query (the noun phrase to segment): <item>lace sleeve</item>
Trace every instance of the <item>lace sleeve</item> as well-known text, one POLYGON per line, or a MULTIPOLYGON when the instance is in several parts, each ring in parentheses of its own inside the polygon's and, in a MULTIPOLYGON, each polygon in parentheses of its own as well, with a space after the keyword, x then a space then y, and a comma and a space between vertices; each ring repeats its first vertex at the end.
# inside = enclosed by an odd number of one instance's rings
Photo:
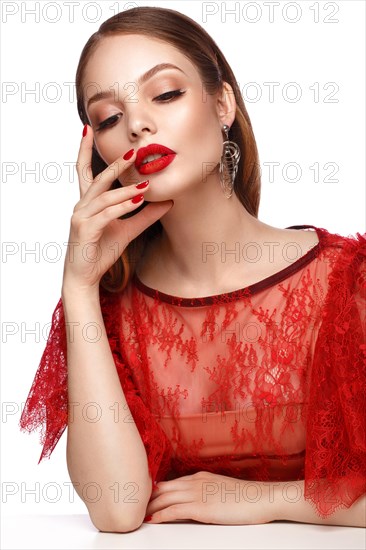
POLYGON ((366 392, 366 235, 357 234, 355 238, 347 239, 344 247, 329 277, 329 286, 320 329, 315 349, 309 391, 305 469, 305 498, 315 504, 318 514, 324 518, 332 514, 339 508, 348 508, 361 496, 366 492, 366 439, 365 426, 366 392))
POLYGON ((44 457, 50 457, 58 441, 62 435, 67 425, 67 411, 68 407, 67 394, 66 334, 63 308, 61 297, 53 313, 51 327, 45 348, 22 412, 19 425, 21 430, 31 432, 41 427, 40 436, 40 441, 43 447, 38 465, 44 457))
MULTIPOLYGON (((67 374, 67 351, 65 321, 61 297, 52 316, 51 329, 48 338, 47 343, 21 415, 19 426, 22 431, 32 432, 40 427, 40 441, 43 446, 38 465, 45 456, 49 458, 67 425, 68 417, 67 374)), ((108 338, 114 360, 125 397, 147 452, 149 470, 152 480, 161 480, 169 469, 171 452, 171 445, 165 434, 148 410, 135 388, 131 374, 121 355, 119 346, 120 314, 118 296, 108 293, 100 288, 100 304, 108 338)))

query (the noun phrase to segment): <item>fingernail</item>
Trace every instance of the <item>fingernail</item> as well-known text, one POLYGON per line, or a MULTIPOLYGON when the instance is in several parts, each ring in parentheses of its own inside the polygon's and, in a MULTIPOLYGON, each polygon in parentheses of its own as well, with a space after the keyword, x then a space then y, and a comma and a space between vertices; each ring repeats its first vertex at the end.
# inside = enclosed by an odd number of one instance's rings
POLYGON ((144 522, 148 522, 152 519, 152 515, 148 515, 144 518, 144 522))
POLYGON ((82 136, 85 137, 87 133, 88 126, 86 123, 83 128, 82 136))
POLYGON ((144 195, 140 194, 136 196, 132 199, 131 198, 131 202, 135 204, 136 203, 140 202, 144 197, 144 195))
POLYGON ((132 149, 125 153, 125 155, 123 157, 124 160, 127 160, 132 157, 133 153, 134 153, 134 149, 132 149))
POLYGON ((145 181, 138 184, 136 186, 137 189, 141 189, 145 188, 149 184, 149 180, 145 180, 145 181))

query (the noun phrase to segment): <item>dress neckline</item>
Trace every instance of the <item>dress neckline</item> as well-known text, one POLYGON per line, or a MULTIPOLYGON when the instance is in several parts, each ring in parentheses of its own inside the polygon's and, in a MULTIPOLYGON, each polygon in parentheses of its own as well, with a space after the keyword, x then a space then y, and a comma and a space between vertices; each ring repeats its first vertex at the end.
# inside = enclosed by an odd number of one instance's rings
POLYGON ((324 233, 322 229, 312 225, 295 225, 284 228, 287 229, 303 229, 312 228, 316 231, 318 238, 318 243, 302 256, 286 267, 275 273, 249 286, 232 291, 224 293, 202 297, 194 297, 190 298, 171 295, 145 285, 138 277, 135 271, 131 279, 132 284, 140 290, 144 294, 163 302, 183 307, 200 307, 208 305, 231 302, 237 300, 242 297, 252 295, 285 279, 312 261, 318 254, 323 242, 324 233))

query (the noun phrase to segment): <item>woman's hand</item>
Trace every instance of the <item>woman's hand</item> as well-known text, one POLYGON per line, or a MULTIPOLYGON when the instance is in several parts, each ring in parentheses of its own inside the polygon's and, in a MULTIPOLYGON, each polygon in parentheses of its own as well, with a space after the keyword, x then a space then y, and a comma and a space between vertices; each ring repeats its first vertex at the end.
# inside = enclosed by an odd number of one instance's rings
POLYGON ((271 493, 271 484, 263 482, 248 481, 215 474, 208 472, 202 471, 191 475, 185 476, 168 481, 158 483, 156 488, 153 492, 146 511, 147 516, 152 515, 148 523, 159 523, 177 520, 193 520, 203 523, 230 525, 257 524, 267 523, 276 520, 276 510, 275 495, 271 493))
POLYGON ((71 286, 79 288, 99 288, 99 281, 106 271, 117 261, 129 243, 143 231, 167 212, 173 206, 173 201, 165 201, 148 204, 145 208, 135 215, 123 220, 117 219, 121 216, 132 211, 140 206, 143 202, 132 203, 131 199, 142 194, 149 188, 149 183, 145 188, 139 189, 134 184, 111 190, 111 185, 126 169, 131 167, 135 159, 136 150, 128 160, 119 157, 93 180, 91 164, 93 140, 93 129, 88 125, 86 136, 82 138, 77 163, 77 172, 79 180, 80 199, 74 208, 70 226, 69 241, 64 265, 63 286, 71 286))

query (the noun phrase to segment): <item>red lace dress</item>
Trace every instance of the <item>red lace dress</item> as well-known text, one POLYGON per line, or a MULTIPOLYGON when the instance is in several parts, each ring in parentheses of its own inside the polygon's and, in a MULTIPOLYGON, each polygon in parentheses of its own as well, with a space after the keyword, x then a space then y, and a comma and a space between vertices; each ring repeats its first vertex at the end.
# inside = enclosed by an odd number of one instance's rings
MULTIPOLYGON (((350 507, 366 490, 366 438, 365 434, 366 382, 366 234, 344 237, 310 225, 291 226, 296 229, 314 228, 320 241, 305 254, 274 275, 243 289, 223 294, 201 298, 178 298, 147 287, 134 275, 123 292, 111 294, 101 288, 100 299, 105 325, 120 381, 146 450, 152 480, 168 480, 203 470, 246 480, 269 481, 304 480, 305 498, 311 502, 320 516, 325 518, 341 507, 350 507)), ((30 431, 40 426, 43 449, 39 462, 51 454, 67 425, 67 374, 65 325, 61 298, 53 314, 50 334, 20 420, 20 429, 30 431)))

